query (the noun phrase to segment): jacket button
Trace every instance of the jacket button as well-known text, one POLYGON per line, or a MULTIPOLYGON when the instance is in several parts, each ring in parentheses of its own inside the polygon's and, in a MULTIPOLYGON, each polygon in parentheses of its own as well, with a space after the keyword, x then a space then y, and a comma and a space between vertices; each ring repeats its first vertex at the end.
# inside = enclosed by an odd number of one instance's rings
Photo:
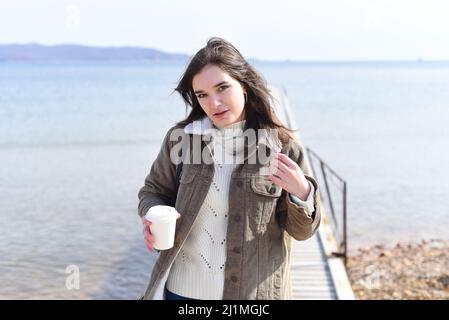
POLYGON ((238 280, 237 276, 233 275, 231 277, 231 281, 235 283, 235 282, 239 281, 238 280))
POLYGON ((237 184, 238 187, 242 187, 243 183, 241 180, 238 180, 236 184, 237 184))
POLYGON ((240 254, 241 253, 241 249, 238 247, 234 247, 233 250, 235 253, 240 254))
POLYGON ((235 215, 234 218, 235 223, 236 222, 240 222, 241 218, 240 215, 235 215))

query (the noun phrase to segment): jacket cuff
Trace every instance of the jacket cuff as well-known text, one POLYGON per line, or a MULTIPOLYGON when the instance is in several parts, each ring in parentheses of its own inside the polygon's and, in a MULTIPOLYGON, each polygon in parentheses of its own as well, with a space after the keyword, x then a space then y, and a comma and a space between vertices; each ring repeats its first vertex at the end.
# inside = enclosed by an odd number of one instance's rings
POLYGON ((313 185, 309 180, 308 183, 310 186, 310 191, 306 200, 304 201, 302 200, 298 197, 294 195, 289 193, 288 196, 289 194, 290 201, 299 206, 304 208, 305 211, 308 216, 311 217, 313 212, 314 212, 314 197, 315 189, 313 185))

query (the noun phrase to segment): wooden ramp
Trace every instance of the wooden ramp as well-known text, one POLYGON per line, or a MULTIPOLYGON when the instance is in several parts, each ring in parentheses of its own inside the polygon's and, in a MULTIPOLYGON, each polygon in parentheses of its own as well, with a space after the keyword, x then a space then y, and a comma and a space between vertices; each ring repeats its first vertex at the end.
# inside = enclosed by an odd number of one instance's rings
POLYGON ((293 299, 306 300, 355 300, 354 294, 350 284, 342 258, 333 256, 332 253, 336 247, 336 243, 333 238, 326 214, 323 212, 322 220, 318 232, 311 238, 305 241, 300 241, 292 240, 291 265, 291 279, 292 283, 293 299))
POLYGON ((311 299, 324 300, 333 300, 338 299, 336 289, 333 282, 331 273, 327 262, 327 258, 322 247, 318 236, 316 235, 305 241, 292 241, 291 276, 293 295, 293 299, 298 300, 307 300, 311 299))
MULTIPOLYGON (((334 300, 339 299, 350 300, 354 299, 354 295, 343 262, 341 258, 334 257, 332 253, 336 251, 337 244, 331 230, 324 208, 322 208, 322 217, 321 224, 317 233, 311 238, 305 241, 297 241, 292 238, 291 275, 293 299, 310 300, 334 300)), ((288 101, 285 91, 274 87, 269 87, 274 99, 272 103, 275 112, 281 120, 290 128, 297 129, 288 101)), ((308 170, 308 174, 311 174, 310 166, 307 155, 305 157, 305 165, 308 170)), ((297 135, 299 141, 302 141, 301 137, 297 135)))

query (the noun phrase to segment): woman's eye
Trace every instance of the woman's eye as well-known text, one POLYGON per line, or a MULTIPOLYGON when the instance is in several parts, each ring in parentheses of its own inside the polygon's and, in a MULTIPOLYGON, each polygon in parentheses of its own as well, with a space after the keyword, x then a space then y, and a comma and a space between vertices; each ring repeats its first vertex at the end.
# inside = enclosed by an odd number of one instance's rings
MULTIPOLYGON (((219 93, 220 92, 221 92, 227 89, 230 86, 224 85, 218 88, 219 93)), ((207 95, 205 94, 198 94, 197 97, 199 99, 203 98, 207 95)))

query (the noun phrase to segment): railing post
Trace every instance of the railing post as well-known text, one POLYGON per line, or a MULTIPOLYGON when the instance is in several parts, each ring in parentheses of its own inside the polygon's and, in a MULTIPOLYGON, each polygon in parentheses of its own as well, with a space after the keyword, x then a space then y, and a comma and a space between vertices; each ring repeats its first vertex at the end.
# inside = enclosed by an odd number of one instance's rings
POLYGON ((348 244, 347 239, 347 184, 345 181, 343 184, 343 238, 344 243, 343 241, 344 248, 343 246, 344 262, 346 267, 347 259, 348 244))

